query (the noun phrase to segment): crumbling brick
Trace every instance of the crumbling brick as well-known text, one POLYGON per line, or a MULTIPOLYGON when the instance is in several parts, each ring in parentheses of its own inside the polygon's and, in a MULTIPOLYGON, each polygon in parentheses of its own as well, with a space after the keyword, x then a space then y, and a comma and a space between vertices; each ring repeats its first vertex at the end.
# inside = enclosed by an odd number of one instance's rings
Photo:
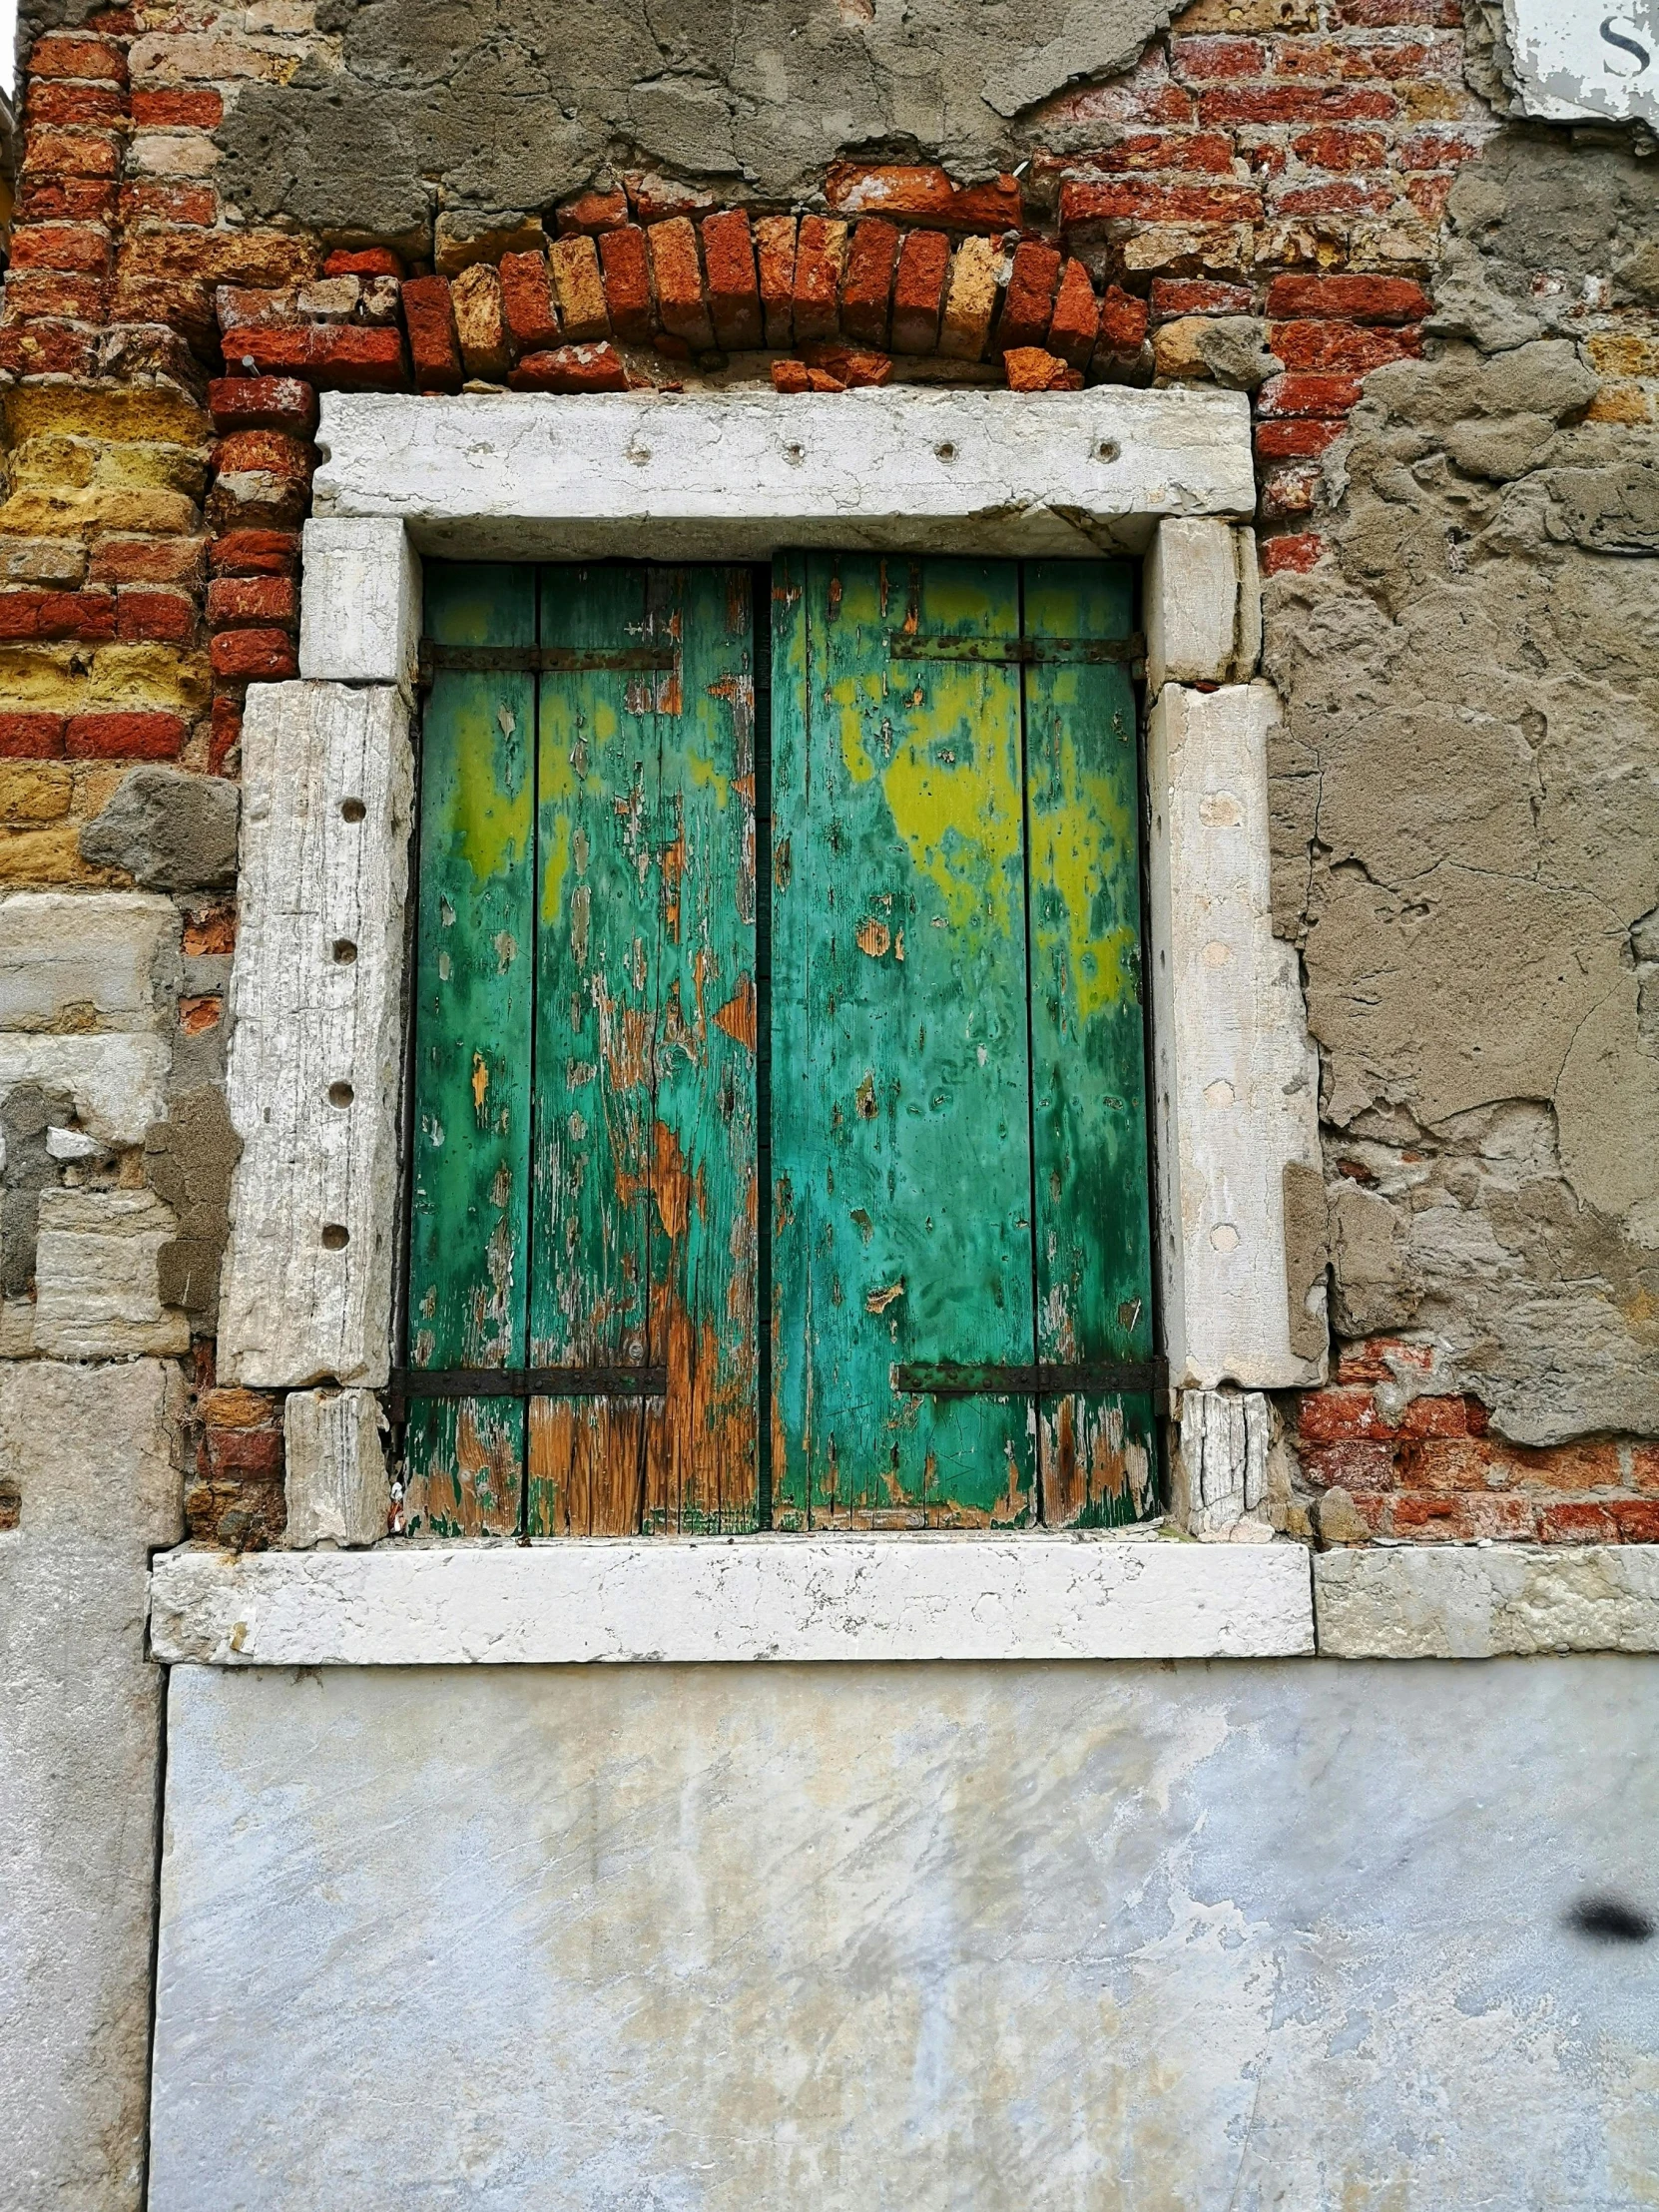
POLYGON ((972 235, 962 241, 953 258, 937 350, 948 357, 975 361, 983 356, 998 297, 998 276, 1002 258, 999 246, 988 239, 972 235))
POLYGON ((853 226, 839 292, 839 321, 843 335, 859 345, 883 348, 889 343, 889 306, 901 237, 897 227, 876 217, 853 226))
POLYGON ((797 342, 831 338, 838 334, 838 294, 846 258, 849 225, 810 215, 801 220, 797 237, 793 301, 794 335, 797 342))
POLYGON ((649 344, 657 327, 645 231, 636 225, 622 225, 599 236, 598 245, 609 317, 616 337, 629 344, 649 344))
POLYGON ((1058 251, 1036 242, 1024 241, 1015 249, 996 332, 996 348, 1001 351, 1040 347, 1047 336, 1062 260, 1058 251))
POLYGON ((610 343, 568 345, 524 356, 510 372, 508 380, 514 389, 567 393, 626 390, 630 386, 625 365, 610 343))
POLYGON ((926 355, 936 350, 950 264, 949 238, 939 229, 911 231, 903 241, 894 279, 891 318, 891 340, 894 351, 914 355, 926 355))
POLYGON ((705 218, 701 226, 709 309, 717 344, 728 351, 758 349, 763 339, 763 317, 754 244, 747 212, 740 209, 705 218))
POLYGON ((486 261, 471 265, 451 281, 451 303, 457 338, 468 377, 497 380, 505 375, 514 355, 504 315, 502 287, 496 269, 486 261))
POLYGON ((544 252, 533 252, 504 256, 498 272, 502 317, 513 348, 519 353, 545 349, 559 343, 560 330, 553 298, 551 271, 544 252))
POLYGON ((704 293, 702 269, 695 226, 684 216, 655 223, 647 234, 658 309, 664 329, 695 351, 712 350, 715 343, 715 332, 704 293))
POLYGON ((779 216, 762 219, 755 226, 759 282, 763 311, 764 339, 768 347, 785 347, 794 341, 794 291, 798 225, 795 216, 779 216))
POLYGON ((567 343, 586 343, 610 336, 610 322, 600 265, 593 238, 579 234, 558 238, 549 248, 548 259, 562 335, 567 343))
POLYGON ((406 280, 402 288, 402 302, 415 383, 420 390, 458 392, 462 381, 462 363, 454 323, 449 282, 441 276, 406 280))

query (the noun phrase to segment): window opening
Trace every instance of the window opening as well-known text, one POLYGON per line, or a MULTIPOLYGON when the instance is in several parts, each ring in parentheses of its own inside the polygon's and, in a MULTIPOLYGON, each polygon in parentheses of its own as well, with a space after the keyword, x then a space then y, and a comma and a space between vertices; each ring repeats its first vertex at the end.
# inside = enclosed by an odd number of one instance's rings
POLYGON ((1130 573, 1122 564, 915 560, 785 555, 771 569, 429 564, 405 1305, 406 1525, 446 1533, 738 1532, 758 1527, 1087 1524, 1155 1509, 1154 1359, 1141 941, 1140 800, 1130 573))

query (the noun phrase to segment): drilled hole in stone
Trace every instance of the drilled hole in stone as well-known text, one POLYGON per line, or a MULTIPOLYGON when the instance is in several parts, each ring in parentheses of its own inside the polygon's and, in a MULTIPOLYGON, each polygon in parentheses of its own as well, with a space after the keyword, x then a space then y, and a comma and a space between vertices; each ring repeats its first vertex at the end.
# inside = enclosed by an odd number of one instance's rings
POLYGON ((351 940, 342 938, 334 941, 332 952, 333 960, 338 964, 349 964, 355 961, 357 956, 357 945, 351 940))
POLYGON ((1095 449, 1095 458, 1105 462, 1115 461, 1119 457, 1121 449, 1118 441, 1110 439, 1100 440, 1095 449))
POLYGON ((945 462, 952 461, 956 456, 956 448, 953 442, 947 440, 939 443, 934 448, 936 457, 945 462))
POLYGON ((344 1248, 349 1240, 348 1230, 342 1225, 336 1224, 328 1224, 322 1229, 321 1242, 325 1250, 338 1251, 344 1248))
POLYGON ((331 1105, 342 1108, 352 1103, 354 1095, 353 1087, 348 1081, 336 1081, 329 1086, 327 1096, 331 1105))
POLYGON ((358 799, 352 798, 341 802, 340 814, 347 823, 361 823, 365 818, 366 810, 364 804, 358 799))

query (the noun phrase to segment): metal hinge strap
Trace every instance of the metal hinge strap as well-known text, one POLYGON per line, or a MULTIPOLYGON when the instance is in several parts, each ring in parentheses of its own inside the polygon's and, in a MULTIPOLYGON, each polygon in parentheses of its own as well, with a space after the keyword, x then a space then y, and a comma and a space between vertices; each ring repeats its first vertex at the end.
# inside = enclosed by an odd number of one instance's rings
POLYGON ((546 1367, 515 1370, 448 1369, 444 1370, 394 1370, 389 1391, 396 1409, 416 1399, 575 1397, 664 1396, 667 1390, 666 1365, 620 1366, 546 1367))

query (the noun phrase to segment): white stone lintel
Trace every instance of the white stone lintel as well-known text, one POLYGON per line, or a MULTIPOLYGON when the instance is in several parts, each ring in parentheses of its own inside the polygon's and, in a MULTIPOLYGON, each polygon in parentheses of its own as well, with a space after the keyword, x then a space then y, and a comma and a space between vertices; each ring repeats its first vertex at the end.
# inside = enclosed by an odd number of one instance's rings
POLYGON ((395 517, 311 519, 304 525, 299 645, 300 675, 306 679, 394 686, 407 693, 415 680, 422 617, 420 564, 401 521, 395 517))
POLYGON ((1222 1546, 1164 1540, 894 1533, 870 1536, 579 1540, 451 1546, 388 1542, 369 1552, 227 1554, 186 1548, 157 1561, 150 1618, 155 1652, 167 1664, 321 1666, 627 1662, 1027 1660, 1307 1656, 1314 1649, 1308 1554, 1300 1545, 1222 1546))
POLYGON ((1320 1553, 1313 1564, 1321 1655, 1350 1658, 1466 1658, 1600 1651, 1639 1653, 1659 1651, 1659 1545, 1542 1546, 1498 1544, 1373 1546, 1320 1553))
POLYGON ((314 509, 316 516, 401 518, 418 550, 463 558, 760 559, 785 546, 1041 557, 1143 551, 1163 515, 1251 515, 1256 501, 1247 395, 1194 385, 1155 391, 1105 386, 1043 395, 889 387, 827 398, 756 391, 680 394, 402 396, 328 393, 322 403, 314 509))

